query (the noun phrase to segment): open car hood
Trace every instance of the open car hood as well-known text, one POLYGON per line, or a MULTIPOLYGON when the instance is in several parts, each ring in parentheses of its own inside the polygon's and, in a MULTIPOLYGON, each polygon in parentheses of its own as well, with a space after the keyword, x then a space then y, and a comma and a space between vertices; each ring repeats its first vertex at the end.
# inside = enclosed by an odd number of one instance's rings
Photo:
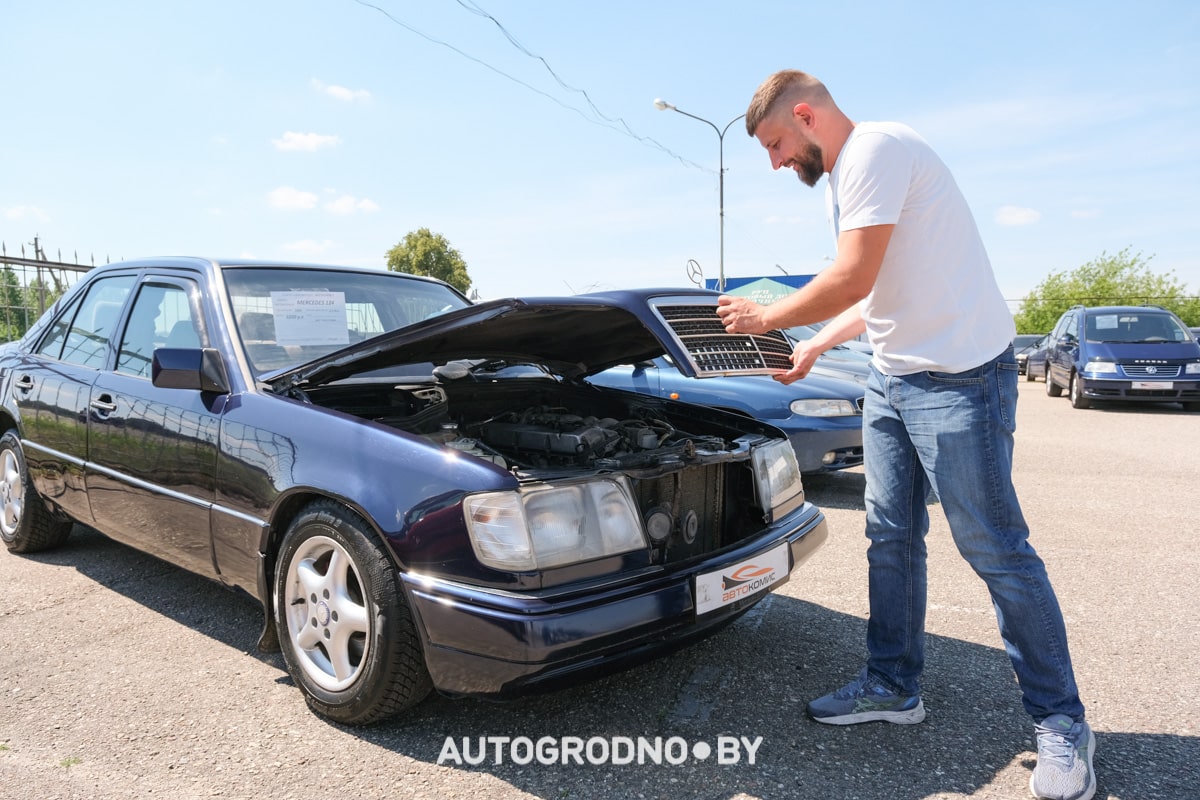
POLYGON ((790 344, 781 332, 752 336, 726 334, 715 313, 716 293, 675 289, 607 292, 559 298, 494 300, 459 309, 350 346, 299 366, 260 377, 273 386, 313 386, 333 382, 353 375, 402 364, 431 362, 438 365, 457 360, 500 359, 515 364, 537 364, 570 379, 593 374, 619 364, 630 364, 668 353, 686 374, 695 377, 735 374, 762 374, 789 368, 790 344))

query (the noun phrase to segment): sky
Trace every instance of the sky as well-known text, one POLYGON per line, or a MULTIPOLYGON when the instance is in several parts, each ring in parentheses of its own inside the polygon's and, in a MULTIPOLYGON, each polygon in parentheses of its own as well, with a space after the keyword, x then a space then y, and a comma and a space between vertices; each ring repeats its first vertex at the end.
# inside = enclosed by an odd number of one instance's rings
POLYGON ((808 188, 789 170, 772 171, 767 154, 738 119, 761 80, 780 68, 802 69, 821 79, 852 120, 899 120, 917 128, 949 166, 974 212, 1002 291, 1013 307, 1046 277, 1125 250, 1200 293, 1200 4, 1193 2, 901 2, 814 3, 767 0, 609 0, 587 3, 564 0, 208 0, 204 2, 0 0, 0 239, 10 256, 37 237, 49 258, 87 263, 160 255, 239 257, 384 267, 388 250, 420 227, 442 235, 461 255, 481 297, 560 295, 605 289, 690 285, 689 261, 706 278, 818 273, 835 255, 821 184, 808 188), (653 105, 660 98, 700 120, 653 105))

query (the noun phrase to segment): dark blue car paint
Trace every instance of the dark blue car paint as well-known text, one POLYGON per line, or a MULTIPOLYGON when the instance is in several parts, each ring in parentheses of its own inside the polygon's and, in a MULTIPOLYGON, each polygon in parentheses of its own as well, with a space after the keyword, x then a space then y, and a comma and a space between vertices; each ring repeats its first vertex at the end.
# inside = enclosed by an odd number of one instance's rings
POLYGON ((786 540, 792 570, 808 558, 827 538, 827 527, 818 523, 819 512, 808 504, 785 518, 777 535, 677 569, 658 568, 578 596, 499 594, 407 573, 404 578, 409 587, 416 615, 424 621, 423 631, 434 632, 426 641, 426 657, 438 674, 460 676, 459 693, 505 696, 536 687, 553 688, 562 677, 584 667, 604 672, 602 660, 617 659, 611 668, 623 667, 655 654, 659 648, 677 647, 735 619, 753 603, 736 603, 697 618, 690 585, 695 575, 760 554, 786 540))
POLYGON ((1188 329, 1170 312, 1157 307, 1135 306, 1113 306, 1095 307, 1075 306, 1064 313, 1047 339, 1044 370, 1048 393, 1054 394, 1075 385, 1078 395, 1077 406, 1097 401, 1113 400, 1143 402, 1181 402, 1188 410, 1200 410, 1200 372, 1193 371, 1200 362, 1200 345, 1195 338, 1179 341, 1139 341, 1123 342, 1090 340, 1086 332, 1087 320, 1098 315, 1167 315, 1186 333, 1188 329), (1092 361, 1110 362, 1118 365, 1115 373, 1088 372, 1087 365, 1092 361), (1152 370, 1151 374, 1127 375, 1127 369, 1152 370))
MULTIPOLYGON (((27 353, 45 328, 39 324, 0 360, 0 427, 18 429, 36 487, 50 505, 112 537, 256 596, 267 613, 262 645, 271 645, 271 574, 278 540, 292 515, 311 498, 332 498, 356 510, 392 552, 415 612, 434 686, 451 693, 505 693, 579 672, 601 671, 679 645, 740 614, 762 595, 697 618, 691 605, 690 578, 788 541, 794 567, 827 538, 824 516, 808 503, 732 546, 698 559, 670 565, 653 564, 645 554, 633 553, 539 573, 504 573, 481 566, 473 554, 460 506, 465 493, 514 488, 518 479, 490 462, 455 457, 422 437, 272 392, 252 372, 235 333, 219 263, 173 257, 99 268, 94 275, 164 275, 197 282, 206 344, 222 355, 230 383, 227 393, 158 388, 145 379, 31 358, 27 353), (120 445, 126 433, 157 444, 127 452, 120 445), (103 451, 88 447, 88 438, 108 445, 103 451)), ((675 346, 649 332, 662 327, 647 305, 654 296, 689 294, 687 289, 629 291, 546 302, 499 301, 487 308, 465 308, 395 334, 411 357, 461 358, 463 342, 490 355, 511 355, 514 341, 570 373, 585 375, 626 356, 651 357, 675 346), (541 322, 569 315, 580 323, 601 319, 598 328, 619 344, 586 363, 574 351, 588 336, 543 347, 536 340, 541 322), (500 325, 509 314, 518 332, 493 349, 497 327, 481 326, 477 337, 460 333, 488 315, 500 325), (461 334, 455 348, 438 349, 451 331, 461 334)), ((275 376, 277 391, 359 371, 396 358, 387 341, 371 341, 363 350, 275 376)), ((782 433, 766 423, 630 395, 619 402, 640 404, 723 430, 776 438, 782 433)), ((47 319, 87 287, 88 277, 55 304, 47 319)), ((601 397, 602 390, 580 385, 569 390, 601 397)))

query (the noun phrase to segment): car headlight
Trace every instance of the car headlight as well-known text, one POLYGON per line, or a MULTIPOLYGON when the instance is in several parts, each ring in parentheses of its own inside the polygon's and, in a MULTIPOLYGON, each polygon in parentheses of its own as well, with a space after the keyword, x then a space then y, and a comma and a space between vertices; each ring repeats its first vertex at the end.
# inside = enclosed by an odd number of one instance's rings
POLYGON ((752 453, 752 461, 759 501, 762 508, 771 512, 773 518, 777 518, 798 506, 805 500, 800 472, 794 449, 787 439, 772 442, 754 449, 752 453))
POLYGON ((1104 374, 1117 374, 1117 366, 1115 362, 1109 361, 1088 361, 1084 368, 1085 372, 1104 374))
POLYGON ((1199 361, 1186 364, 1185 369, 1185 374, 1200 374, 1200 361, 1199 361))
POLYGON ((508 571, 524 571, 549 568, 622 553, 646 547, 647 543, 629 486, 623 477, 570 484, 533 486, 514 491, 488 493, 469 496, 464 503, 465 517, 476 557, 486 566, 508 571))
POLYGON ((790 402, 789 407, 792 413, 801 416, 820 417, 857 416, 857 411, 853 403, 847 400, 839 399, 800 399, 790 402))

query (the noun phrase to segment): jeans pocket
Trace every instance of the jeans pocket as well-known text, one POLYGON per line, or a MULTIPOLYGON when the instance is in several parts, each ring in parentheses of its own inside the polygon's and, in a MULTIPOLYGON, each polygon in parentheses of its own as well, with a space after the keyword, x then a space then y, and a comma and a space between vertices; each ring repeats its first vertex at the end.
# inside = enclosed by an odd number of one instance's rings
POLYGON ((952 373, 929 371, 925 373, 931 382, 952 385, 967 385, 975 383, 980 383, 983 381, 982 368, 974 368, 960 373, 952 373))
POLYGON ((1002 422, 1010 434, 1016 431, 1016 409, 1019 368, 1015 363, 1005 362, 997 363, 996 380, 997 404, 1002 422))

